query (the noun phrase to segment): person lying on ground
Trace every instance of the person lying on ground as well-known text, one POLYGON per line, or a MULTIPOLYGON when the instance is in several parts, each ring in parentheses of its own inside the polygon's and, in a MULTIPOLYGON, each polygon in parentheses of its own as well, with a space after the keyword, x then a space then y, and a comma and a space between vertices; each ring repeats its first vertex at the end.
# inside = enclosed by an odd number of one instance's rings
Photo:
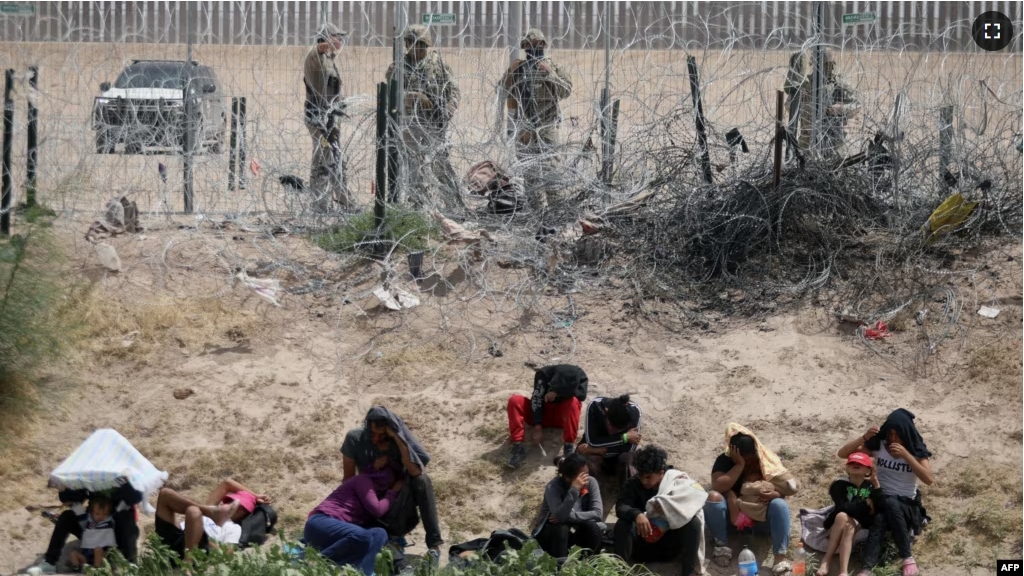
POLYGON ((110 490, 92 492, 80 489, 59 491, 58 496, 61 502, 73 508, 62 512, 57 518, 47 550, 41 563, 37 566, 43 574, 56 573, 56 566, 69 535, 82 539, 87 516, 80 507, 81 503, 100 497, 106 498, 111 503, 115 545, 124 557, 130 562, 135 562, 137 555, 137 544, 139 534, 135 506, 142 502, 143 495, 129 484, 126 478, 118 478, 118 487, 110 490))
POLYGON ((203 505, 169 488, 162 488, 158 494, 156 510, 155 531, 160 540, 182 559, 187 559, 188 553, 197 548, 208 550, 211 543, 237 544, 241 535, 240 523, 255 510, 257 505, 272 502, 268 496, 255 493, 233 479, 225 479, 212 490, 203 505), (184 521, 178 524, 176 514, 184 515, 184 521))
POLYGON ((766 521, 753 523, 752 529, 756 533, 769 532, 774 556, 773 573, 777 575, 790 570, 792 566, 786 558, 789 543, 790 525, 789 507, 784 497, 796 494, 798 486, 795 479, 782 464, 778 456, 762 445, 748 429, 736 423, 728 423, 726 431, 726 450, 716 458, 712 468, 712 489, 709 493, 704 509, 705 519, 714 543, 713 556, 717 564, 724 567, 731 562, 732 551, 727 545, 729 529, 728 508, 725 495, 731 491, 736 495, 740 495, 744 483, 751 482, 770 481, 775 488, 772 492, 759 493, 759 499, 767 505, 766 521))
POLYGON ((590 473, 595 476, 601 473, 616 476, 615 488, 621 488, 629 478, 635 475, 635 470, 631 463, 634 453, 642 439, 640 431, 642 413, 638 405, 630 400, 629 395, 622 395, 616 398, 595 398, 587 408, 584 427, 584 441, 577 446, 577 451, 586 458, 591 468, 590 473))
POLYGON ((525 424, 533 427, 532 442, 539 445, 543 439, 543 428, 560 428, 563 433, 563 456, 567 456, 574 451, 578 432, 582 403, 586 399, 588 390, 588 377, 582 369, 573 365, 552 365, 535 370, 533 392, 530 398, 517 394, 510 397, 507 404, 507 411, 512 449, 506 464, 511 469, 517 469, 526 458, 527 450, 523 443, 525 438, 525 424))
POLYGON ((104 494, 95 494, 89 501, 89 506, 82 526, 83 530, 79 549, 71 553, 71 565, 82 568, 88 565, 99 567, 103 565, 106 552, 116 546, 116 538, 114 528, 113 505, 110 499, 104 494))
POLYGON ((880 559, 885 531, 891 533, 901 560, 903 576, 917 576, 918 569, 911 550, 912 534, 919 534, 927 517, 917 485, 918 480, 930 486, 935 480, 929 464, 931 454, 914 424, 914 414, 901 408, 891 412, 881 428, 871 427, 864 434, 852 439, 839 449, 838 456, 845 458, 855 452, 866 452, 875 458, 875 472, 882 491, 881 510, 873 517, 865 547, 864 566, 857 576, 868 575, 880 559))
POLYGON ((384 455, 376 459, 370 469, 339 485, 329 496, 310 512, 304 527, 304 538, 306 543, 340 566, 353 566, 368 575, 373 574, 375 558, 388 541, 387 531, 376 524, 396 502, 403 483, 400 470, 384 455))
POLYGON ((422 515, 430 561, 436 565, 440 558, 440 547, 443 543, 440 530, 433 486, 425 470, 431 458, 402 419, 383 406, 375 406, 368 411, 363 427, 350 430, 346 435, 341 451, 343 458, 343 483, 350 481, 360 473, 372 469, 372 465, 380 456, 387 455, 390 462, 400 464, 402 485, 396 500, 381 521, 389 535, 396 544, 418 524, 422 515))
POLYGON ((545 489, 541 511, 532 534, 542 549, 555 558, 566 558, 571 547, 578 546, 591 554, 600 553, 603 536, 603 505, 597 480, 589 475, 589 469, 584 457, 571 453, 557 461, 558 476, 550 481, 545 489))
POLYGON ((617 523, 614 528, 615 553, 628 562, 668 562, 680 556, 681 562, 681 576, 688 576, 696 571, 702 573, 703 557, 703 520, 700 516, 707 495, 700 486, 667 464, 667 452, 656 446, 648 445, 636 453, 633 461, 638 474, 627 481, 616 504, 617 523))
POLYGON ((846 465, 847 477, 835 480, 830 486, 829 494, 833 501, 833 509, 825 519, 823 526, 829 533, 829 542, 816 576, 828 576, 832 558, 838 550, 839 558, 840 576, 846 576, 856 532, 863 527, 867 527, 873 525, 873 518, 880 508, 881 492, 877 476, 874 472, 871 457, 863 452, 854 452, 848 456, 846 465))

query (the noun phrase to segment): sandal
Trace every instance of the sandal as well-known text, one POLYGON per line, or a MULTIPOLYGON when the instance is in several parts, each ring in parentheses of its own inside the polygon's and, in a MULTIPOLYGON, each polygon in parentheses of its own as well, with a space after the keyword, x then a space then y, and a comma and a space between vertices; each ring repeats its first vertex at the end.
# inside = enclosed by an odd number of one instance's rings
POLYGON ((902 576, 917 576, 919 573, 915 560, 911 557, 904 560, 902 567, 902 576))
POLYGON ((791 561, 787 560, 783 560, 772 567, 772 573, 776 576, 780 576, 792 570, 792 565, 791 561))

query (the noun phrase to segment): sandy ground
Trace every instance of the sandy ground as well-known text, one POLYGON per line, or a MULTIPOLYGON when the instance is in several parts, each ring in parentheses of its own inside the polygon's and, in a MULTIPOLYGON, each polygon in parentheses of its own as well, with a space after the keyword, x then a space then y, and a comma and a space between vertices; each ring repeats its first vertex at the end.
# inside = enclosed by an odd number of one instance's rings
MULTIPOLYGON (((826 505, 828 483, 842 471, 834 450, 899 406, 912 410, 933 453, 938 483, 923 492, 934 521, 918 552, 926 574, 955 574, 990 568, 995 558, 1020 557, 1022 449, 1021 352, 1021 245, 1012 244, 963 255, 951 268, 964 310, 955 335, 921 355, 940 328, 932 319, 868 346, 816 309, 747 321, 710 314, 708 327, 676 334, 633 314, 628 294, 597 280, 568 298, 576 320, 564 322, 568 296, 546 291, 517 290, 519 270, 461 268, 442 251, 432 266, 449 283, 418 292, 423 304, 406 312, 384 311, 368 293, 378 280, 375 265, 330 257, 296 236, 269 236, 239 227, 180 229, 177 221, 148 220, 145 234, 107 239, 125 263, 121 274, 103 273, 81 235, 89 221, 79 217, 58 226, 72 253, 69 274, 90 284, 88 337, 80 352, 52 370, 42 396, 44 410, 9 451, 0 470, 0 574, 29 565, 45 548, 51 525, 25 505, 56 503, 56 494, 46 488, 47 473, 96 427, 115 427, 170 476, 169 485, 199 496, 227 474, 276 498, 283 529, 296 536, 308 511, 341 480, 340 446, 346 430, 358 425, 369 406, 383 403, 405 418, 435 459, 430 466, 446 541, 453 544, 510 525, 525 528, 554 469, 535 449, 523 469, 509 473, 501 465, 508 449, 504 404, 510 393, 529 393, 532 378, 523 361, 577 363, 590 374, 592 396, 630 392, 645 413, 644 439, 667 448, 673 464, 707 483, 727 421, 745 423, 779 453, 803 483, 792 503, 794 547, 798 532, 797 509, 826 505), (276 309, 230 278, 236 265, 259 277, 275 276, 292 292, 276 309), (1002 309, 994 321, 976 315, 980 303, 1002 309), (178 402, 171 391, 188 386, 194 396, 178 402)), ((548 455, 558 451, 560 440, 553 430, 545 441, 548 455)), ((413 552, 423 552, 423 534, 415 531, 413 552)), ((758 539, 754 548, 763 559, 766 542, 758 539)), ((942 304, 930 303, 934 320, 942 304)), ((713 573, 734 574, 734 566, 713 573)))

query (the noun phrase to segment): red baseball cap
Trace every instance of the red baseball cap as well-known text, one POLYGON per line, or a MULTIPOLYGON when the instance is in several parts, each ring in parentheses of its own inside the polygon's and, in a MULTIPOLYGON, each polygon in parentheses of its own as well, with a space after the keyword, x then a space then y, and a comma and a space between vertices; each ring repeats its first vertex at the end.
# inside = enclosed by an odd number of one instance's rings
POLYGON ((863 452, 853 452, 847 459, 847 463, 855 463, 869 468, 873 468, 873 463, 871 457, 867 454, 863 452))

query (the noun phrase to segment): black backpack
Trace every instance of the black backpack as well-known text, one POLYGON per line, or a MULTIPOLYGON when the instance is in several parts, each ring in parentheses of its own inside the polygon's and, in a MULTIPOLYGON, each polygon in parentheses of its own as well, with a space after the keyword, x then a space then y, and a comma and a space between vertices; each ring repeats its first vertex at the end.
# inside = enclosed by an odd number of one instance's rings
POLYGON ((277 520, 277 515, 275 509, 268 504, 257 504, 256 510, 241 521, 241 534, 239 542, 239 547, 243 549, 253 545, 261 545, 265 543, 268 534, 273 533, 277 520))
POLYGON ((492 532, 489 537, 475 539, 464 543, 452 545, 449 549, 449 563, 455 566, 465 566, 469 561, 462 556, 465 552, 474 552, 492 562, 498 562, 506 550, 506 542, 509 549, 520 550, 530 538, 527 534, 515 528, 507 530, 499 530, 492 532))

